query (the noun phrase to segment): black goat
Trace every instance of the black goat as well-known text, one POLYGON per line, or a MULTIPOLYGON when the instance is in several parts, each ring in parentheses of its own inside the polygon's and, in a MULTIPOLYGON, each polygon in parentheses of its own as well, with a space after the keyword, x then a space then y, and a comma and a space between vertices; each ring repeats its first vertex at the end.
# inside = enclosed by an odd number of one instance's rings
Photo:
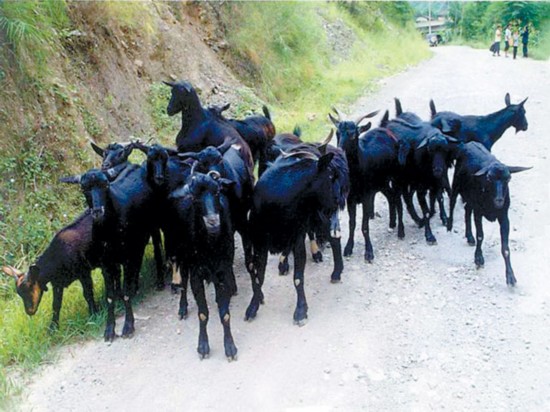
POLYGON ((462 197, 465 203, 465 220, 467 236, 471 236, 471 221, 469 217, 473 210, 477 242, 474 263, 479 267, 485 265, 481 247, 484 238, 482 222, 483 216, 491 222, 498 220, 500 226, 501 242, 501 252, 505 262, 506 270, 506 284, 513 286, 517 283, 510 261, 510 252, 508 244, 509 236, 509 224, 508 211, 510 204, 510 198, 508 186, 512 174, 530 169, 526 167, 513 167, 504 165, 493 156, 485 146, 478 142, 470 142, 460 146, 452 186, 450 213, 447 230, 452 230, 454 209, 458 195, 462 197))
POLYGON ((97 313, 97 307, 94 301, 91 270, 100 266, 102 251, 101 242, 94 241, 92 216, 88 210, 73 222, 56 233, 49 245, 34 265, 31 265, 26 275, 20 271, 10 266, 5 266, 1 269, 7 274, 15 278, 16 282, 17 292, 23 301, 26 313, 31 316, 35 314, 40 304, 43 293, 48 290, 47 284, 51 282, 53 289, 53 301, 52 305, 53 313, 50 329, 54 329, 58 327, 64 289, 76 280, 81 281, 84 297, 88 305, 90 315, 97 313))
MULTIPOLYGON (((438 202, 440 213, 440 218, 444 226, 447 224, 447 218, 444 206, 443 193, 445 190, 450 195, 450 185, 447 172, 443 176, 443 185, 435 192, 432 190, 429 191, 430 201, 430 212, 433 216, 435 213, 435 202, 438 202)), ((422 124, 422 120, 419 116, 412 112, 404 112, 400 101, 398 98, 394 98, 395 103, 396 117, 412 124, 422 124)), ((403 187, 403 196, 406 200, 411 216, 416 223, 422 228, 423 222, 418 216, 412 200, 414 193, 409 187, 403 187)), ((447 129, 447 119, 442 119, 440 123, 447 129)), ((387 122, 389 117, 389 113, 386 113, 385 120, 387 122)))
POLYGON ((192 170, 185 185, 172 193, 170 197, 179 203, 179 222, 187 228, 181 235, 186 247, 178 249, 178 264, 187 266, 190 270, 191 285, 198 308, 198 316, 200 323, 200 330, 197 350, 201 358, 208 357, 210 350, 207 332, 207 324, 209 317, 209 313, 204 291, 204 281, 214 283, 219 314, 224 330, 224 341, 225 355, 230 359, 236 359, 237 351, 231 332, 229 307, 233 278, 232 268, 234 253, 234 238, 229 203, 226 193, 230 191, 235 183, 220 176, 218 172, 212 171, 205 174, 192 170))
MULTIPOLYGON (((132 164, 128 160, 134 148, 141 147, 144 145, 138 140, 126 143, 111 143, 106 148, 102 148, 92 141, 90 142, 93 149, 103 159, 101 168, 107 175, 111 181, 120 175, 120 171, 132 164)), ((157 283, 156 288, 161 291, 164 287, 164 265, 162 253, 162 242, 159 230, 153 230, 151 234, 156 267, 157 283)))
POLYGON ((294 314, 294 321, 300 325, 307 317, 307 304, 304 289, 304 271, 306 260, 305 243, 305 234, 314 228, 316 219, 329 219, 338 209, 342 202, 339 186, 332 161, 335 155, 330 152, 325 154, 302 151, 279 156, 260 178, 255 187, 253 205, 250 216, 250 223, 254 254, 254 266, 251 276, 253 296, 246 312, 246 320, 254 319, 260 304, 263 300, 263 293, 261 289, 264 279, 268 253, 283 253, 287 255, 292 251, 294 255, 294 283, 297 294, 297 304, 294 314))
POLYGON ((104 254, 102 264, 102 270, 105 283, 108 307, 107 325, 104 336, 106 341, 112 341, 115 336, 115 326, 114 307, 116 295, 123 300, 126 314, 122 337, 130 337, 135 330, 131 299, 136 295, 139 284, 139 273, 145 248, 152 231, 156 229, 154 219, 150 218, 155 214, 152 189, 148 183, 146 175, 146 168, 132 165, 122 170, 117 178, 111 183, 106 173, 100 170, 93 169, 81 175, 62 179, 65 183, 78 183, 85 197, 93 219, 94 231, 97 236, 94 240, 104 242, 104 254), (123 284, 120 288, 120 269, 121 265, 124 271, 123 284))
POLYGON ((436 244, 436 239, 431 230, 430 223, 431 211, 426 202, 426 195, 428 191, 435 194, 440 193, 448 181, 445 176, 452 164, 456 139, 445 135, 438 129, 425 122, 411 124, 400 118, 396 118, 388 122, 382 121, 381 126, 390 130, 399 140, 399 148, 398 161, 403 166, 399 184, 404 194, 407 190, 409 194, 404 197, 408 210, 412 217, 418 219, 412 203, 412 193, 416 192, 423 215, 421 223, 425 230, 425 237, 428 244, 436 244))
MULTIPOLYGON (((387 197, 391 213, 397 212, 398 222, 398 237, 403 238, 405 234, 402 218, 402 207, 399 190, 395 183, 395 178, 399 170, 398 155, 399 141, 390 130, 383 128, 368 130, 371 125, 359 126, 360 122, 367 117, 373 117, 377 112, 364 116, 357 121, 337 120, 329 114, 330 119, 337 126, 337 134, 338 146, 345 151, 350 170, 351 189, 348 198, 349 226, 349 238, 344 250, 344 256, 350 256, 353 252, 356 221, 356 205, 361 202, 363 210, 362 232, 365 239, 365 260, 372 262, 374 254, 369 232, 369 219, 374 218, 374 200, 376 193, 381 192, 387 197)), ((390 220, 390 226, 395 227, 395 215, 390 220)))
POLYGON ((275 127, 272 121, 268 108, 264 105, 262 108, 264 115, 255 115, 249 116, 241 120, 227 118, 223 116, 223 111, 229 109, 230 105, 228 102, 225 106, 210 106, 209 111, 221 119, 225 120, 236 129, 249 146, 251 151, 254 162, 261 162, 266 156, 265 152, 269 141, 272 140, 276 133, 275 127))
POLYGON ((520 131, 526 131, 528 127, 524 105, 527 100, 527 98, 518 104, 511 105, 509 92, 505 96, 505 101, 506 107, 496 112, 483 116, 467 115, 463 116, 452 112, 437 112, 433 100, 430 100, 431 119, 431 123, 445 133, 458 139, 462 142, 476 141, 482 143, 489 151, 509 127, 515 127, 516 133, 520 131))
POLYGON ((176 138, 176 143, 178 151, 183 152, 199 151, 209 146, 217 147, 226 142, 230 144, 238 144, 245 155, 243 157, 247 166, 250 170, 250 175, 253 175, 254 161, 248 145, 234 127, 202 106, 199 98, 195 90, 189 82, 181 81, 176 83, 164 82, 166 85, 170 86, 172 91, 171 98, 167 107, 167 115, 172 116, 180 112, 182 113, 182 127, 176 138))
MULTIPOLYGON (((343 209, 349 192, 349 169, 344 151, 328 144, 332 140, 333 132, 332 130, 323 143, 306 143, 301 140, 301 130, 297 126, 292 133, 284 133, 276 135, 274 139, 270 141, 266 153, 267 163, 263 166, 264 171, 277 157, 297 152, 309 152, 315 155, 319 155, 320 151, 333 153, 334 157, 332 161, 335 182, 339 182, 339 187, 341 203, 339 208, 343 209)), ((334 265, 330 280, 334 283, 340 281, 342 272, 344 267, 341 250, 339 215, 337 211, 330 219, 329 225, 324 219, 319 219, 313 222, 312 227, 307 233, 310 241, 310 249, 313 261, 318 263, 323 261, 323 256, 320 248, 324 242, 328 240, 332 250, 334 265)), ((282 254, 279 261, 279 275, 287 275, 290 268, 288 261, 288 254, 282 254)), ((262 162, 259 167, 262 169, 262 162)))

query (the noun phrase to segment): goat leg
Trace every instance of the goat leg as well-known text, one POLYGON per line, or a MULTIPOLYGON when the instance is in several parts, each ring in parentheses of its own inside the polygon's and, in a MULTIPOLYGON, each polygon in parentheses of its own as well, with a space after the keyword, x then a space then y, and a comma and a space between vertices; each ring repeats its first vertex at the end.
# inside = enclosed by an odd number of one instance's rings
POLYGON ((209 313, 208 306, 206 302, 204 286, 204 281, 200 278, 200 274, 198 268, 193 268, 191 275, 191 286, 198 308, 198 315, 200 328, 199 329, 199 334, 197 350, 201 359, 208 358, 210 351, 207 332, 207 325, 209 317, 209 313))
POLYGON ((294 284, 297 295, 297 303, 293 318, 295 323, 300 326, 304 325, 307 317, 308 306, 305 295, 304 284, 304 273, 306 261, 305 238, 301 235, 294 246, 294 284))
POLYGON ((331 216, 330 227, 329 241, 333 255, 334 266, 333 271, 331 275, 331 283, 337 283, 341 281, 341 274, 343 270, 344 266, 342 255, 341 244, 341 235, 339 217, 339 213, 338 211, 331 216))
POLYGON ((237 349, 232 336, 230 325, 230 314, 229 310, 230 296, 230 291, 226 284, 219 281, 215 283, 216 295, 216 302, 217 302, 220 320, 222 324, 224 333, 224 348, 226 357, 230 360, 236 360, 237 349))
POLYGON ((501 252, 505 262, 506 272, 506 281, 507 285, 511 286, 515 286, 517 282, 511 265, 509 245, 508 246, 509 236, 509 219, 506 211, 504 214, 498 217, 500 227, 501 243, 501 252))
POLYGON ((249 321, 255 318, 260 304, 264 301, 263 293, 261 289, 264 281, 265 272, 266 268, 268 251, 264 244, 254 248, 254 269, 250 275, 253 291, 253 295, 245 314, 245 320, 249 321))
POLYGON ((357 206, 356 202, 348 198, 348 204, 347 209, 348 207, 349 221, 349 235, 348 240, 344 249, 344 256, 347 257, 351 256, 353 252, 354 242, 354 234, 356 223, 356 206, 357 206))
POLYGON ((484 266, 484 259, 482 251, 482 245, 484 237, 482 222, 482 216, 480 212, 474 211, 474 221, 476 228, 476 241, 475 258, 474 260, 477 268, 484 266))

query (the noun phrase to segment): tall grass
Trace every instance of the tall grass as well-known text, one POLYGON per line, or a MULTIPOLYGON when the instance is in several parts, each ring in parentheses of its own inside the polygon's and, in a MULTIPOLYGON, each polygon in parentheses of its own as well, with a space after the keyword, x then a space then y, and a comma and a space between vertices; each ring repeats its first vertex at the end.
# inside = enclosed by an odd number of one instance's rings
MULTIPOLYGON (((355 19, 343 9, 334 4, 287 2, 235 3, 226 15, 226 21, 228 40, 244 80, 256 84, 264 98, 274 107, 275 121, 279 131, 291 131, 296 124, 302 126, 305 140, 318 140, 330 128, 325 116, 333 105, 341 106, 350 103, 366 91, 374 87, 374 80, 396 72, 429 56, 429 49, 412 27, 396 27, 389 24, 381 24, 379 16, 372 19, 372 27, 364 27, 366 19, 355 19), (331 54, 339 52, 331 50, 327 37, 327 32, 323 27, 328 21, 343 21, 351 28, 356 39, 350 56, 339 63, 332 63, 331 54)), ((348 44, 341 45, 347 49, 348 44)))

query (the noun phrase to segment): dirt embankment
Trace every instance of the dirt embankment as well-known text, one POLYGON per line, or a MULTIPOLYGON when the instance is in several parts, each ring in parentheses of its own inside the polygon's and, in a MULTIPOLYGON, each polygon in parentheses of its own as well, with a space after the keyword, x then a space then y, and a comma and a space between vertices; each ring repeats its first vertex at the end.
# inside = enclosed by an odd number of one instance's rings
MULTIPOLYGON (((211 287, 207 297, 213 313, 209 327, 211 358, 200 362, 196 352, 198 329, 196 306, 191 303, 189 320, 177 320, 177 298, 168 291, 156 293, 136 308, 136 334, 132 340, 117 340, 110 346, 99 340, 62 348, 58 360, 35 375, 25 391, 20 409, 37 411, 84 410, 388 410, 548 410, 550 406, 550 283, 545 250, 550 241, 549 144, 546 134, 550 125, 546 108, 550 106, 550 69, 547 63, 491 57, 488 52, 459 47, 437 48, 434 58, 404 73, 382 81, 379 93, 364 97, 355 107, 354 116, 377 108, 393 108, 393 97, 400 97, 404 108, 428 118, 428 100, 433 97, 439 109, 482 115, 504 108, 504 94, 509 91, 515 103, 528 96, 526 107, 530 130, 517 135, 510 129, 494 147, 494 153, 507 164, 534 166, 532 170, 515 175, 511 182, 511 257, 518 281, 516 289, 506 288, 498 224, 485 222, 484 269, 475 270, 472 250, 464 241, 461 205, 457 205, 454 231, 450 233, 435 220, 433 226, 438 245, 427 246, 423 234, 406 215, 406 239, 401 241, 387 229, 387 206, 377 197, 376 209, 380 216, 370 224, 376 256, 373 265, 363 262, 364 243, 358 229, 354 256, 347 260, 342 284, 329 284, 332 257, 325 252, 325 262, 317 265, 308 260, 305 278, 309 308, 309 321, 302 329, 292 324, 295 295, 291 277, 277 277, 277 257, 270 257, 264 292, 266 302, 252 323, 242 321, 252 292, 240 255, 235 259, 239 293, 231 303, 233 336, 239 349, 239 360, 228 364, 223 354, 222 329, 218 321, 211 287)), ((343 215, 343 228, 347 228, 347 217, 343 215)))

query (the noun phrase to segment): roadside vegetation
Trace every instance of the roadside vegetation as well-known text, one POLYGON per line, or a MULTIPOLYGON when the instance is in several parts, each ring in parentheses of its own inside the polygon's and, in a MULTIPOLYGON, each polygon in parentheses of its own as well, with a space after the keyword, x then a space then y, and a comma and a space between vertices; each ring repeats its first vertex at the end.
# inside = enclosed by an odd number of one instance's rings
MULTIPOLYGON (((102 95, 100 101, 95 100, 92 91, 75 85, 69 79, 81 79, 100 66, 99 39, 85 40, 82 16, 90 24, 103 28, 106 42, 115 32, 130 37, 139 31, 140 41, 156 41, 158 16, 177 6, 137 2, 96 2, 81 4, 59 0, 0 2, 0 190, 0 266, 7 264, 26 270, 51 240, 55 232, 73 220, 84 208, 82 196, 76 187, 64 187, 56 182, 60 176, 79 172, 98 164, 85 148, 88 137, 105 141, 116 138, 98 109, 98 105, 123 117, 124 108, 112 94, 102 95)), ((376 87, 376 80, 415 64, 429 56, 429 51, 421 37, 414 31, 412 10, 407 3, 350 2, 306 3, 227 2, 220 6, 220 19, 229 48, 227 54, 229 66, 249 88, 239 92, 243 101, 231 107, 237 115, 245 115, 259 101, 266 102, 274 114, 277 129, 290 132, 296 124, 302 126, 305 140, 319 140, 328 133, 327 112, 333 104, 345 113, 347 106, 363 93, 376 87)), ((0 410, 17 391, 7 370, 27 371, 49 357, 51 347, 83 338, 101 336, 104 324, 104 314, 89 320, 80 284, 76 283, 65 291, 59 332, 51 334, 46 330, 51 318, 51 292, 45 293, 38 313, 30 319, 24 312, 22 303, 15 291, 13 280, 0 275, 0 410)), ((165 115, 168 90, 151 82, 146 100, 152 130, 164 142, 176 133, 180 122, 165 115)), ((142 273, 144 294, 150 289, 151 251, 148 247, 142 273)), ((102 300, 103 288, 101 273, 94 271, 95 299, 102 300)))

